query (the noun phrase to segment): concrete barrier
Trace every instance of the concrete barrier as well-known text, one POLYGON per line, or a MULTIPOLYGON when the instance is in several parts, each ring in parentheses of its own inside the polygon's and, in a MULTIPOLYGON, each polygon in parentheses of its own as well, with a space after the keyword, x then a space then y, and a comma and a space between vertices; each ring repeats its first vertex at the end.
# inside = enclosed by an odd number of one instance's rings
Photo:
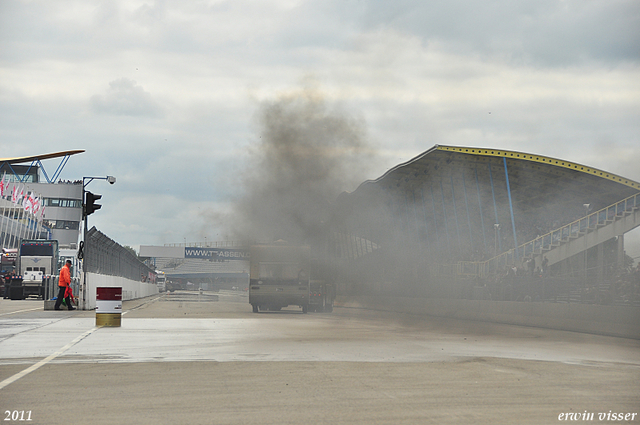
POLYGON ((454 299, 438 299, 376 296, 362 296, 356 297, 338 296, 335 303, 337 307, 360 308, 403 313, 509 324, 588 333, 636 339, 640 339, 640 308, 629 306, 610 306, 583 304, 476 300, 454 299))
MULTIPOLYGON (((147 297, 159 293, 158 289, 156 284, 131 280, 116 276, 110 276, 91 273, 87 273, 86 302, 85 310, 91 310, 96 308, 96 291, 98 287, 122 287, 122 301, 147 297)), ((81 305, 83 293, 78 295, 79 305, 81 305)))

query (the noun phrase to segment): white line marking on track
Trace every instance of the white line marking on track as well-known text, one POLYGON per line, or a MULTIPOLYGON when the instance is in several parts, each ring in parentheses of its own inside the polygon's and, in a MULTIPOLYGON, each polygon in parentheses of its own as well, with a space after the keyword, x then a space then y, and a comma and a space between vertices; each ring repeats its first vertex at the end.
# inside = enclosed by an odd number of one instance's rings
MULTIPOLYGON (((0 390, 12 383, 43 366, 62 354, 70 348, 100 328, 102 326, 97 326, 82 334, 56 352, 47 357, 24 370, 0 382, 0 390)), ((157 301, 161 297, 157 297, 150 301, 123 312, 122 316, 133 310, 149 303, 157 301)), ((5 315, 37 310, 42 310, 42 308, 23 310, 13 312, 0 314, 0 315, 5 315)))
POLYGON ((40 361, 26 369, 0 382, 0 390, 12 383, 32 372, 36 370, 62 354, 70 348, 88 336, 95 331, 101 327, 94 327, 79 336, 56 352, 52 354, 40 361))
POLYGON ((14 314, 31 311, 42 310, 44 309, 42 308, 35 308, 33 309, 28 309, 11 312, 5 313, 1 313, 0 316, 8 315, 13 314, 14 314))

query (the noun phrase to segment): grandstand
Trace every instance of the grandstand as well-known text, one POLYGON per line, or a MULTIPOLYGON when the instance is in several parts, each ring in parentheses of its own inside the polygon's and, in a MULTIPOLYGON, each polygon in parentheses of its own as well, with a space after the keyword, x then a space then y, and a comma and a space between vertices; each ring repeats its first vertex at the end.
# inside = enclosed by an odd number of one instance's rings
MULTIPOLYGON (((324 227, 340 270, 339 291, 344 294, 392 293, 396 295, 516 300, 521 299, 541 299, 566 302, 632 302, 640 305, 640 272, 633 274, 624 251, 624 234, 640 225, 640 183, 615 174, 572 162, 540 155, 504 150, 445 146, 435 146, 414 159, 393 168, 378 179, 364 182, 353 193, 343 193, 337 198, 331 218, 324 227)), ((244 285, 248 278, 248 261, 244 259, 188 258, 189 249, 247 249, 249 243, 211 242, 207 244, 184 244, 161 247, 141 247, 140 256, 147 257, 172 280, 213 288, 244 285)))
POLYGON ((58 241, 61 246, 76 246, 81 231, 82 209, 82 180, 64 181, 59 178, 71 156, 84 152, 84 150, 70 150, 53 153, 0 159, 0 242, 3 248, 16 248, 19 244, 20 239, 53 239, 58 241), (42 161, 60 159, 60 163, 50 175, 42 161), (27 199, 31 193, 38 209, 37 213, 32 209, 25 211, 24 199, 27 199))
POLYGON ((521 276, 563 279, 585 288, 611 283, 627 271, 628 261, 624 253, 624 234, 640 224, 640 183, 621 176, 569 161, 534 154, 494 149, 441 146, 437 145, 417 157, 390 170, 378 179, 364 182, 353 193, 343 193, 338 200, 331 226, 350 240, 361 240, 357 245, 338 242, 340 255, 346 262, 346 284, 352 292, 391 292, 400 290, 409 294, 416 292, 456 296, 468 282, 482 287, 511 273, 521 276))

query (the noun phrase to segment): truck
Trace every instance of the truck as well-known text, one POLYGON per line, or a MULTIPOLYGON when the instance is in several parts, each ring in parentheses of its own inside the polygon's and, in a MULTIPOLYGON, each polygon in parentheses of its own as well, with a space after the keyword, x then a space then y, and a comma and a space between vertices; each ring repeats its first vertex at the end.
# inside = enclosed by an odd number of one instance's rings
POLYGON ((45 280, 55 276, 57 271, 59 251, 57 240, 21 240, 18 252, 16 266, 18 276, 12 279, 11 285, 12 299, 23 299, 33 295, 44 299, 45 280))
POLYGON ((0 273, 5 274, 10 274, 15 271, 15 267, 17 258, 18 249, 14 248, 2 248, 2 251, 0 255, 0 264, 1 268, 0 273))
POLYGON ((278 311, 290 305, 296 305, 302 308, 303 313, 312 312, 332 312, 336 291, 334 273, 330 272, 331 268, 327 266, 326 255, 317 255, 306 245, 289 245, 285 241, 272 244, 255 245, 250 247, 250 273, 249 300, 254 312, 265 311, 278 311))
POLYGON ((166 276, 164 272, 160 270, 156 271, 156 284, 158 288, 158 291, 162 293, 167 291, 167 287, 166 276))
POLYGON ((303 313, 307 313, 309 306, 310 284, 310 250, 308 246, 291 245, 284 243, 254 245, 250 246, 250 268, 249 301, 255 314, 261 311, 278 311, 290 305, 296 305, 300 307, 303 313))
POLYGON ((15 269, 18 249, 14 248, 2 248, 0 256, 0 275, 1 279, 0 284, 0 294, 4 298, 9 298, 9 290, 10 280, 13 274, 15 276, 15 269))
MULTIPOLYGON (((336 294, 335 284, 333 281, 321 279, 314 279, 310 281, 309 311, 316 312, 321 312, 331 313, 333 310, 333 304, 336 294)), ((312 267, 312 276, 314 275, 312 267)))

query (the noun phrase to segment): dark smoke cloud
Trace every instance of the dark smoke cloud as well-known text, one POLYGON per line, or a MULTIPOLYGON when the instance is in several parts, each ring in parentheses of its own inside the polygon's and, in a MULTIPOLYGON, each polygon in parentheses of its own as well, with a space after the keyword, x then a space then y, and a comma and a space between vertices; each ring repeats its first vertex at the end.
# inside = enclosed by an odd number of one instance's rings
POLYGON ((364 179, 365 171, 370 165, 374 155, 366 140, 366 131, 363 121, 328 103, 317 89, 308 87, 262 103, 257 116, 259 125, 259 142, 251 152, 251 156, 244 180, 244 194, 236 200, 233 215, 233 236, 243 240, 266 242, 282 239, 292 243, 303 243, 315 232, 320 229, 329 217, 333 202, 342 191, 352 190, 364 179))

